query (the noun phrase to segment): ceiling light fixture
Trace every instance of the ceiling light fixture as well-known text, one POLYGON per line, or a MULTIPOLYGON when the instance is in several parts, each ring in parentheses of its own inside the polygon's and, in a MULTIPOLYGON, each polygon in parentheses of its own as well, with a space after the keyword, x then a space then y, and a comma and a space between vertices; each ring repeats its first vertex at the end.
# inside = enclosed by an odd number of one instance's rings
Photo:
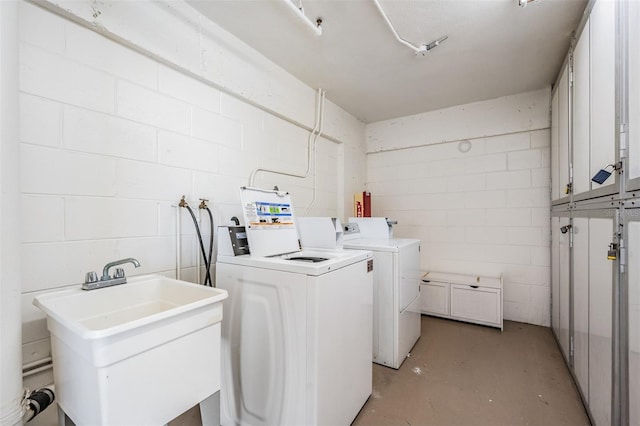
POLYGON ((397 40, 402 44, 408 47, 413 50, 416 55, 426 56, 427 52, 428 52, 439 45, 449 37, 445 35, 429 43, 417 46, 410 42, 400 37, 378 0, 372 0, 377 7, 382 16, 394 35, 397 40))
POLYGON ((302 1, 300 0, 298 8, 292 1, 288 0, 282 0, 288 7, 300 20, 303 24, 309 28, 318 36, 322 36, 322 29, 321 25, 323 20, 319 18, 314 22, 307 17, 304 12, 302 5, 302 1))
POLYGON ((520 7, 526 7, 528 3, 533 2, 538 2, 541 0, 517 0, 520 7))

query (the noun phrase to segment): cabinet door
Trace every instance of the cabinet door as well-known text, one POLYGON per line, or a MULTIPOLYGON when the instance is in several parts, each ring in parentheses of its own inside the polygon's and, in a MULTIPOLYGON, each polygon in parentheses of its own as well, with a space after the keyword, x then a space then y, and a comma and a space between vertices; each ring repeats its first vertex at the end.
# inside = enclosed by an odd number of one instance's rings
MULTIPOLYGON (((640 261, 640 221, 632 221, 628 223, 628 257, 629 261, 628 278, 628 328, 629 350, 628 354, 629 366, 628 372, 629 388, 629 401, 640 401, 640 261)), ((629 425, 640 425, 640 404, 632 402, 629 406, 629 425)), ((634 211, 636 218, 640 216, 640 209, 634 211)))
POLYGON ((561 269, 559 252, 560 246, 559 239, 561 234, 560 229, 560 218, 556 217, 551 217, 551 224, 552 239, 551 244, 551 324, 552 328, 557 338, 560 339, 560 267, 561 269))
MULTIPOLYGON (((615 1, 596 1, 590 16, 590 157, 590 164, 589 179, 609 164, 616 164, 615 137, 615 14, 615 1)), ((612 185, 617 181, 615 172, 601 185, 590 180, 591 189, 612 185)))
POLYGON ((428 314, 431 314, 447 316, 449 315, 449 283, 432 282, 434 281, 422 284, 420 298, 421 312, 428 314))
POLYGON ((636 1, 630 1, 625 3, 628 8, 628 59, 629 63, 628 68, 628 103, 629 123, 628 132, 629 138, 628 169, 629 189, 640 189, 640 2, 636 1))
POLYGON ((559 98, 560 94, 558 89, 553 94, 551 105, 551 185, 551 199, 555 200, 560 198, 559 169, 559 157, 559 98))
POLYGON ((574 307, 573 311, 574 331, 574 372, 583 396, 588 399, 589 391, 589 218, 573 218, 574 250, 573 256, 574 262, 574 307))
POLYGON ((565 358, 570 361, 569 327, 570 313, 570 305, 569 301, 570 291, 570 260, 569 233, 563 233, 560 231, 561 227, 570 225, 569 218, 562 217, 554 219, 554 225, 552 231, 554 241, 557 241, 557 246, 554 246, 555 255, 553 268, 554 270, 553 281, 554 292, 553 311, 555 315, 557 311, 557 324, 554 328, 565 358))
POLYGON ((560 198, 566 196, 565 191, 566 186, 570 183, 569 174, 570 151, 569 128, 569 94, 568 71, 568 66, 566 66, 562 74, 558 87, 559 98, 558 99, 558 185, 560 193, 560 198))
POLYGON ((481 287, 475 288, 469 285, 451 284, 451 317, 486 323, 500 324, 501 308, 500 299, 501 295, 499 289, 481 287))
POLYGON ((573 119, 573 135, 572 140, 573 156, 572 160, 574 173, 573 178, 573 192, 577 194, 589 191, 590 187, 589 165, 590 129, 590 100, 590 78, 589 55, 590 39, 589 35, 590 22, 588 21, 576 45, 573 57, 573 109, 572 113, 573 119))
POLYGON ((589 225, 589 386, 589 407, 596 425, 611 425, 612 349, 612 315, 613 261, 607 259, 608 246, 611 242, 614 229, 613 219, 599 218, 591 218, 589 225))

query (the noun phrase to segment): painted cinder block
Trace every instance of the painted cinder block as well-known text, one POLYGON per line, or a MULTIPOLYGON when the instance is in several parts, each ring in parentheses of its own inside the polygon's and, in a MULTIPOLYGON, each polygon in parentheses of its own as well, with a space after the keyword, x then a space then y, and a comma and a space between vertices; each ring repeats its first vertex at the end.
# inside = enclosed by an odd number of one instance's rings
POLYGON ((511 134, 486 138, 485 143, 485 148, 487 153, 508 152, 523 150, 528 150, 530 147, 530 134, 527 132, 522 132, 511 134))
POLYGON ((68 22, 65 27, 66 39, 66 56, 73 60, 117 77, 154 89, 158 89, 158 66, 157 62, 131 49, 127 49, 103 36, 85 29, 72 22, 68 22))
POLYGON ((21 149, 21 188, 23 193, 73 195, 104 196, 113 196, 116 192, 116 159, 102 156, 37 146, 22 144, 21 149))
POLYGON ((264 111, 222 92, 220 100, 220 115, 224 117, 229 118, 245 126, 252 126, 260 129, 264 129, 264 125, 263 121, 264 111))
POLYGON ((83 107, 97 111, 109 113, 114 111, 115 78, 105 73, 63 57, 23 43, 20 47, 20 87, 21 91, 46 98, 83 107))
POLYGON ((150 201, 131 199, 75 197, 66 197, 64 208, 65 237, 66 241, 99 239, 104 238, 121 238, 157 235, 157 209, 155 201, 150 201))
POLYGON ((507 244, 507 229, 503 227, 467 227, 465 234, 465 241, 469 243, 480 244, 507 244))
POLYGON ((504 189, 525 188, 529 188, 531 185, 531 170, 519 170, 517 171, 499 172, 487 174, 486 181, 486 185, 487 189, 504 189))
POLYGON ((214 113, 220 113, 220 91, 210 85, 192 78, 165 65, 159 65, 158 72, 158 90, 162 93, 186 102, 190 104, 214 113))
POLYGON ((542 228, 536 227, 510 227, 507 231, 509 244, 520 245, 537 246, 541 246, 543 241, 542 228))
POLYGON ((545 207, 550 205, 549 189, 547 181, 547 187, 535 188, 512 189, 506 190, 506 207, 545 207))
POLYGON ((504 286, 504 301, 514 302, 528 304, 531 299, 531 286, 524 284, 509 282, 508 285, 504 286))
POLYGON ((104 239, 78 242, 68 242, 28 244, 23 244, 21 251, 23 262, 21 266, 22 274, 22 293, 55 288, 83 283, 86 272, 93 270, 101 270, 104 265, 112 260, 117 259, 116 244, 115 240, 104 239), (38 267, 33 266, 36 258, 38 267))
POLYGON ((214 143, 171 132, 160 130, 158 133, 158 156, 157 163, 185 169, 200 170, 215 173, 219 171, 220 151, 220 147, 214 143))
POLYGON ((218 114, 196 107, 191 107, 191 135, 198 138, 210 141, 236 149, 241 149, 242 145, 242 128, 241 124, 230 119, 222 117, 218 114))
POLYGON ((190 134, 191 122, 191 114, 189 105, 184 102, 138 85, 119 79, 117 87, 117 115, 137 122, 147 124, 158 128, 178 132, 186 135, 190 134))
POLYGON ((542 166, 542 149, 528 149, 530 150, 509 152, 507 155, 508 167, 509 170, 514 170, 531 169, 538 168, 542 166))
POLYGON ((506 208, 502 209, 487 209, 487 226, 520 227, 531 226, 531 209, 525 208, 506 208))
POLYGON ((61 120, 62 106, 60 103, 48 100, 40 97, 22 93, 20 96, 20 141, 32 144, 46 145, 55 147, 60 145, 61 129, 61 120))
POLYGON ((186 190, 191 189, 191 171, 157 164, 128 160, 118 160, 117 183, 117 196, 123 198, 136 198, 150 200, 157 200, 174 201, 182 195, 187 195, 188 199, 191 194, 185 194, 186 190))
POLYGON ((23 243, 48 242, 62 241, 64 237, 64 202, 62 197, 52 196, 22 195, 21 200, 21 238, 23 243))
POLYGON ((29 2, 18 2, 19 18, 20 22, 18 26, 19 34, 19 40, 37 46, 54 53, 64 54, 65 50, 65 21, 61 19, 57 19, 48 11, 29 2))
POLYGON ((538 148, 550 147, 551 143, 551 129, 543 129, 539 130, 530 132, 530 145, 531 149, 538 148))
POLYGON ((118 117, 71 106, 65 104, 64 108, 63 133, 63 146, 68 149, 123 158, 134 159, 144 161, 155 161, 157 157, 157 133, 155 128, 118 117))
POLYGON ((447 213, 447 222, 449 226, 482 226, 486 224, 486 210, 482 209, 457 209, 455 210, 449 210, 447 213))

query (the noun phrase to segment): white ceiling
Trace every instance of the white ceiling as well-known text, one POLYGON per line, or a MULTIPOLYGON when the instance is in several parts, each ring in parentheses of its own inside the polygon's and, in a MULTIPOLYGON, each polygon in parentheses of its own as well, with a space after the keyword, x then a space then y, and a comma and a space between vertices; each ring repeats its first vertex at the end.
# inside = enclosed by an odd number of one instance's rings
POLYGON ((526 8, 519 7, 516 0, 381 0, 381 4, 401 38, 419 46, 447 34, 448 39, 422 57, 398 42, 382 17, 372 0, 303 0, 305 15, 314 21, 319 17, 323 20, 321 36, 317 36, 299 20, 284 2, 290 0, 187 0, 187 2, 210 19, 310 86, 325 89, 328 98, 364 122, 372 122, 544 88, 553 83, 569 46, 571 34, 577 27, 588 0, 542 0, 529 3, 526 8))

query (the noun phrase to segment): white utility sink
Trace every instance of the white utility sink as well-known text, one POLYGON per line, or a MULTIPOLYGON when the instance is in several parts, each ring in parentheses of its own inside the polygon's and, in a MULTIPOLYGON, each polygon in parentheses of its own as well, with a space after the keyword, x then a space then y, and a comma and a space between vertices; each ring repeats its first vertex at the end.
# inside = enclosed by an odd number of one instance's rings
POLYGON ((60 407, 76 424, 107 425, 153 425, 164 424, 218 391, 220 387, 220 323, 222 319, 222 301, 227 298, 227 291, 154 275, 129 278, 125 284, 88 291, 77 288, 44 294, 36 297, 33 303, 47 314, 47 323, 51 336, 56 398, 60 407))

